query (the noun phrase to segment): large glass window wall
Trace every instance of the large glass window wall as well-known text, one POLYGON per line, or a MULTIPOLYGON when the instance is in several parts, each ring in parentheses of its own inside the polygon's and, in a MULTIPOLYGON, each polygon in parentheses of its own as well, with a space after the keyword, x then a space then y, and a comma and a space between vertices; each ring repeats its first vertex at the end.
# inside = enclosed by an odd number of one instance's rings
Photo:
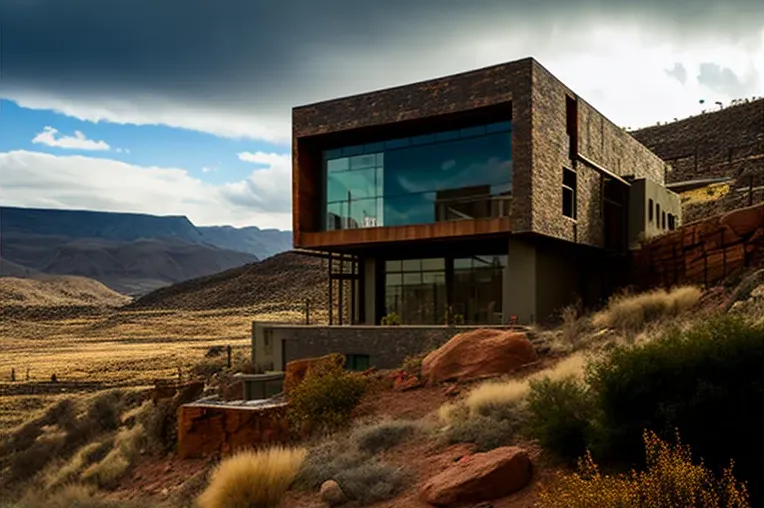
POLYGON ((386 313, 398 314, 404 324, 443 324, 449 322, 459 324, 500 324, 504 322, 502 311, 503 282, 507 261, 507 255, 487 255, 452 259, 438 258, 385 261, 385 295, 386 313), (448 284, 452 285, 452 298, 449 302, 448 284))
POLYGON ((492 124, 325 151, 324 156, 326 180, 325 197, 327 230, 431 223, 440 221, 508 216, 512 184, 511 121, 492 124))

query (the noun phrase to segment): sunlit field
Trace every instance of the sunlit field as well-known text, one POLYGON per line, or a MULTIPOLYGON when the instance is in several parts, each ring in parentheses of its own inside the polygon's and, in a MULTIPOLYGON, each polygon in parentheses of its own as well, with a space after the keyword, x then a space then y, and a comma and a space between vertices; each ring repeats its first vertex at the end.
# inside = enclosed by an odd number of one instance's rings
POLYGON ((0 319, 0 430, 16 425, 33 413, 42 409, 62 396, 114 386, 150 386, 156 378, 178 377, 179 370, 183 377, 211 346, 232 346, 239 354, 248 354, 251 340, 251 325, 253 320, 291 322, 299 322, 303 316, 298 313, 259 313, 256 308, 210 311, 113 311, 102 316, 48 321, 33 321, 9 318, 0 319), (11 370, 15 370, 16 382, 11 382, 11 370), (51 383, 51 376, 55 374, 57 383, 51 383))

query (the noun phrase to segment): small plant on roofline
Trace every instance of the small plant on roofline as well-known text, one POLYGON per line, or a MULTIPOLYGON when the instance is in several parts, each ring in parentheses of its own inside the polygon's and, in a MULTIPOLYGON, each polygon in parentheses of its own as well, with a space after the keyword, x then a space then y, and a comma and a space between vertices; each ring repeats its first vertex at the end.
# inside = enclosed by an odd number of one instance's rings
POLYGON ((381 326, 398 326, 402 324, 401 318, 398 314, 394 313, 389 313, 381 319, 381 326))

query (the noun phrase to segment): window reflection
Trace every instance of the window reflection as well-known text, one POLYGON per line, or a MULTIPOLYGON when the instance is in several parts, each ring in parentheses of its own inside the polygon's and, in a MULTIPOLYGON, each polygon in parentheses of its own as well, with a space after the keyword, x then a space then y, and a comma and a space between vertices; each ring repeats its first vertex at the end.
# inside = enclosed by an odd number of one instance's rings
POLYGON ((507 256, 503 255, 496 256, 476 256, 468 258, 454 259, 454 313, 462 316, 465 324, 500 324, 503 320, 502 308, 503 280, 504 271, 507 261, 507 256))
POLYGON ((390 261, 386 263, 385 293, 386 312, 398 314, 401 318, 402 322, 408 324, 423 324, 444 323, 447 305, 447 299, 445 269, 445 260, 441 258, 432 258, 397 261, 390 261))
POLYGON ((386 313, 397 313, 405 324, 444 324, 450 308, 452 320, 469 324, 500 324, 504 321, 502 312, 503 280, 507 259, 507 255, 491 255, 452 259, 453 265, 453 300, 449 305, 448 296, 446 270, 446 259, 437 258, 396 261, 387 261, 385 265, 385 295, 386 313))
POLYGON ((512 184, 511 122, 498 123, 344 148, 324 152, 326 167, 326 229, 422 224, 445 221, 508 216, 512 184))

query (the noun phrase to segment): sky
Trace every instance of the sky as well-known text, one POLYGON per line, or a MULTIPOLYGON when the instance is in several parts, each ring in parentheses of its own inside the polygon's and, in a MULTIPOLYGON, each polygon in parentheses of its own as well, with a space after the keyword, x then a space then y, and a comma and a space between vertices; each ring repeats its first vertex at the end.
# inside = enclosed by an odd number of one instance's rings
POLYGON ((760 0, 627 0, 387 0, 383 3, 363 0, 177 0, 0 0, 0 203, 9 206, 103 210, 186 216, 195 224, 291 228, 290 108, 313 102, 428 79, 531 56, 619 126, 637 128, 692 115, 734 99, 764 96, 764 3, 760 0))

